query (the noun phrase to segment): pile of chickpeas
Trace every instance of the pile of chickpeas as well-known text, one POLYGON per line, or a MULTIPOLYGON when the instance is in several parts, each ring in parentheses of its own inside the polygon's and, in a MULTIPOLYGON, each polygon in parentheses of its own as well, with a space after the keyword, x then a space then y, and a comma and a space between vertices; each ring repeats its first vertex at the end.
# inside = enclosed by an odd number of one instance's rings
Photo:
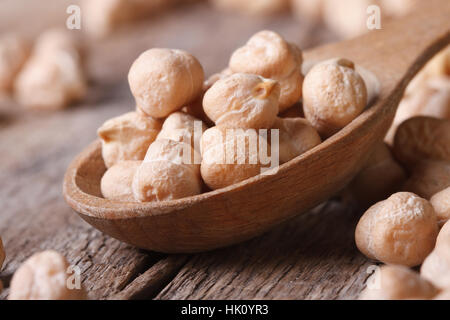
POLYGON ((387 143, 380 145, 374 152, 365 167, 353 181, 349 188, 363 206, 371 206, 361 218, 356 228, 355 235, 356 244, 360 251, 370 259, 386 263, 372 277, 374 285, 369 285, 361 295, 361 299, 450 299, 450 101, 450 47, 447 47, 427 64, 409 86, 400 105, 394 122, 386 138, 387 143), (420 274, 408 268, 421 265, 420 274))
POLYGON ((321 143, 322 139, 331 136, 349 123, 361 113, 367 104, 367 87, 351 61, 340 58, 324 61, 314 66, 305 77, 302 73, 302 51, 294 44, 288 42, 275 32, 261 31, 251 37, 247 43, 232 54, 228 68, 204 81, 204 70, 197 59, 185 51, 169 49, 151 49, 141 54, 131 67, 128 78, 131 91, 136 101, 136 110, 106 121, 97 132, 102 141, 102 153, 107 170, 101 181, 101 189, 104 197, 111 200, 143 202, 173 200, 228 186, 260 174, 263 164, 258 155, 259 148, 251 148, 248 140, 240 144, 236 142, 253 134, 261 145, 270 146, 271 140, 259 130, 277 129, 279 145, 278 151, 267 147, 268 152, 278 152, 279 163, 285 163, 321 143), (304 110, 305 118, 284 114, 301 114, 304 110), (238 161, 239 154, 243 155, 244 161, 238 161), (225 162, 225 156, 233 161, 225 162), (303 110, 300 101, 303 97, 303 110))

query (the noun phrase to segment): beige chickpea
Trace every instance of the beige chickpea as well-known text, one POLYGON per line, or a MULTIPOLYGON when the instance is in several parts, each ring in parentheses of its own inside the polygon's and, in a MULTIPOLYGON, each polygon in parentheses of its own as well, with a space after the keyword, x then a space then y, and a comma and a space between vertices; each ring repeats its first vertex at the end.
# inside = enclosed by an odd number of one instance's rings
POLYGON ((74 300, 85 299, 86 295, 84 289, 70 288, 69 284, 73 285, 68 278, 70 274, 68 272, 69 265, 64 256, 54 251, 49 250, 41 252, 35 254, 25 261, 15 273, 11 281, 10 287, 9 300, 74 300))
POLYGON ((279 129, 279 162, 282 164, 298 156, 321 143, 321 138, 317 132, 306 119, 300 118, 285 118, 287 119, 277 118, 273 126, 273 129, 279 129))
POLYGON ((199 157, 189 144, 181 142, 165 139, 161 139, 152 143, 148 150, 144 160, 137 170, 134 176, 132 186, 133 193, 136 200, 142 202, 173 200, 195 195, 201 193, 202 187, 202 183, 200 173, 199 157))
POLYGON ((270 128, 273 124, 278 113, 278 102, 280 91, 280 86, 275 80, 266 79, 256 75, 237 73, 216 82, 205 94, 203 101, 203 105, 206 115, 217 125, 228 128, 252 128, 256 129, 265 128, 270 128))
POLYGON ((444 77, 435 77, 423 83, 423 86, 417 88, 415 92, 405 96, 402 100, 398 107, 393 124, 389 130, 385 140, 392 144, 393 144, 396 131, 399 125, 408 119, 417 116, 425 116, 450 120, 450 78, 444 77))
POLYGON ((136 112, 130 112, 123 115, 108 120, 99 128, 97 132, 102 141, 102 154, 107 168, 121 161, 132 160, 143 160, 150 145, 156 138, 162 126, 161 121, 150 117, 144 116, 136 112))
POLYGON ((136 60, 131 67, 128 76, 129 85, 138 107, 147 115, 157 118, 165 117, 193 101, 201 94, 204 80, 204 72, 202 67, 198 60, 186 51, 170 49, 153 48, 142 53, 136 60))
POLYGON ((447 220, 443 225, 438 235, 436 242, 436 246, 447 245, 449 245, 450 243, 450 224, 447 220))
POLYGON ((422 279, 418 273, 406 267, 398 265, 384 265, 377 269, 373 275, 367 280, 368 285, 358 298, 361 300, 408 300, 431 299, 439 292, 429 281, 422 279))
POLYGON ((252 36, 245 46, 237 49, 230 58, 229 67, 233 73, 244 73, 255 74, 278 81, 281 87, 279 105, 279 111, 281 112, 287 109, 300 100, 302 93, 303 73, 302 75, 301 68, 303 60, 301 50, 295 45, 286 41, 277 33, 270 31, 261 31, 252 36))
POLYGON ((101 180, 101 191, 104 198, 112 200, 123 201, 134 201, 134 197, 132 189, 132 184, 133 178, 136 172, 138 167, 141 165, 142 161, 122 161, 117 163, 108 169, 103 176, 101 180))
POLYGON ((0 238, 0 271, 1 271, 3 264, 4 261, 6 256, 1 237, 0 238))
POLYGON ((0 92, 6 92, 8 93, 12 90, 14 81, 17 75, 25 63, 29 55, 30 50, 29 45, 24 39, 17 35, 13 34, 8 34, 0 37, 0 92))
POLYGON ((121 26, 125 25, 134 21, 142 19, 158 12, 174 2, 173 0, 85 0, 82 2, 83 18, 83 28, 91 35, 95 37, 103 37, 108 35, 121 26))
POLYGON ((233 71, 228 67, 221 71, 212 75, 207 79, 204 82, 203 88, 205 92, 206 91, 210 88, 211 88, 213 84, 217 82, 217 81, 227 77, 233 74, 233 71))
POLYGON ((437 287, 443 289, 450 288, 450 241, 445 243, 440 243, 431 253, 425 260, 422 265, 420 270, 421 276, 431 282, 437 287))
POLYGON ((399 190, 399 189, 406 179, 406 172, 397 162, 394 158, 388 146, 381 142, 372 153, 363 168, 352 181, 350 185, 351 192, 354 194, 357 201, 362 207, 367 207, 378 201, 385 199, 390 195, 399 190))
POLYGON ((201 173, 204 182, 213 190, 222 188, 242 181, 261 173, 261 160, 258 153, 260 145, 265 145, 269 149, 267 140, 258 135, 257 129, 228 129, 221 127, 214 127, 205 131, 201 140, 201 150, 202 154, 201 173))
POLYGON ((186 113, 182 112, 175 112, 168 116, 164 122, 161 130, 158 135, 156 139, 158 140, 163 139, 167 139, 185 143, 189 144, 198 152, 200 152, 200 140, 203 133, 206 129, 206 125, 200 120, 186 113))
POLYGON ((410 168, 413 168, 419 162, 424 160, 443 161, 450 161, 450 120, 437 119, 430 117, 418 116, 404 121, 397 129, 394 140, 394 154, 399 161, 410 168))
POLYGON ((380 5, 381 3, 382 10, 386 11, 386 14, 393 17, 400 17, 405 15, 414 10, 417 5, 419 1, 420 0, 394 0, 396 1, 388 0, 380 0, 380 5))
POLYGON ((412 174, 401 188, 402 190, 412 192, 426 199, 430 199, 436 193, 450 186, 450 162, 426 161, 418 163, 413 169, 412 174))
POLYGON ((303 86, 303 107, 305 116, 322 136, 329 137, 344 127, 357 117, 363 110, 367 103, 367 90, 364 81, 355 69, 353 62, 345 59, 332 59, 317 64, 306 75, 303 86))
POLYGON ((212 0, 213 5, 221 10, 234 11, 245 14, 254 15, 270 15, 278 13, 288 8, 289 0, 263 0, 253 1, 231 0, 212 0))
POLYGON ((68 32, 59 30, 50 30, 40 36, 37 40, 36 45, 29 60, 26 63, 17 77, 14 85, 15 89, 15 96, 18 102, 27 108, 52 110, 65 108, 72 102, 79 100, 85 96, 87 88, 86 81, 82 64, 82 60, 80 48, 73 37, 68 32))
POLYGON ((450 219, 450 187, 447 187, 447 188, 435 194, 431 197, 430 202, 432 205, 436 213, 438 220, 439 224, 442 225, 447 221, 450 219))
POLYGON ((369 258, 387 263, 408 266, 415 266, 421 264, 429 253, 433 250, 438 232, 438 227, 436 215, 431 205, 428 201, 408 192, 400 192, 394 194, 387 199, 377 203, 368 209, 361 218, 356 228, 355 235, 355 239, 358 249, 369 258))

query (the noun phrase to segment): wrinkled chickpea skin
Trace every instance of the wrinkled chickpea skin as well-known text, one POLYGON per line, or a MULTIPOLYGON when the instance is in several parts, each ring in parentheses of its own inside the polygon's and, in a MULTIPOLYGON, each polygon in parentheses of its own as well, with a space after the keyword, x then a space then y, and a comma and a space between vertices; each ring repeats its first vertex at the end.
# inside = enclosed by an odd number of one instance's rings
POLYGON ((165 139, 161 139, 152 143, 143 162, 137 169, 133 179, 132 186, 133 193, 136 200, 142 202, 171 200, 200 194, 202 189, 202 183, 200 175, 200 166, 196 162, 199 157, 189 144, 181 142, 165 139))
POLYGON ((146 51, 138 57, 131 67, 128 75, 128 79, 131 91, 136 101, 137 107, 143 112, 149 116, 157 118, 163 118, 187 105, 195 100, 202 92, 204 77, 204 72, 202 66, 194 56, 182 50, 166 49, 155 48, 146 51))
POLYGON ((149 146, 156 138, 162 126, 162 121, 142 115, 137 112, 130 112, 107 121, 98 129, 98 135, 102 141, 102 153, 107 169, 120 161, 135 160, 143 160, 149 146))
POLYGON ((205 94, 203 101, 203 107, 208 117, 217 125, 228 128, 248 128, 257 129, 264 128, 269 129, 273 124, 279 111, 278 106, 278 102, 280 91, 280 87, 278 82, 255 75, 238 73, 215 82, 212 86, 205 94))
POLYGON ((421 278, 419 274, 404 266, 392 265, 386 265, 377 269, 373 275, 367 280, 367 287, 361 294, 359 298, 361 300, 398 300, 411 299, 415 300, 420 299, 432 299, 439 291, 428 281, 421 278))
POLYGON ((363 79, 355 70, 353 62, 346 59, 338 59, 336 58, 316 64, 306 75, 303 85, 303 107, 306 119, 308 119, 315 129, 324 137, 329 137, 344 127, 357 117, 363 110, 367 103, 367 89, 363 79))
POLYGON ((438 232, 438 225, 436 215, 432 206, 428 201, 408 192, 400 192, 394 194, 384 201, 379 202, 368 209, 361 218, 356 228, 355 235, 356 244, 359 250, 370 259, 381 261, 385 263, 396 264, 407 266, 415 266, 420 265, 431 251, 433 250, 438 232))
POLYGON ((280 84, 280 88, 279 111, 281 112, 287 109, 300 100, 302 92, 303 75, 301 71, 303 60, 301 50, 294 44, 287 42, 277 33, 270 31, 261 31, 251 37, 246 45, 236 50, 230 58, 229 67, 232 72, 237 73, 243 73, 256 74, 266 78, 277 80, 280 84))
POLYGON ((112 200, 123 201, 135 201, 132 189, 132 184, 133 178, 139 166, 141 165, 142 161, 121 161, 111 167, 106 171, 101 180, 101 191, 104 198, 112 200))
POLYGON ((15 273, 11 281, 10 287, 9 300, 78 300, 87 298, 84 289, 69 289, 68 284, 68 274, 67 272, 69 265, 64 256, 54 251, 49 250, 35 254, 25 261, 15 273))

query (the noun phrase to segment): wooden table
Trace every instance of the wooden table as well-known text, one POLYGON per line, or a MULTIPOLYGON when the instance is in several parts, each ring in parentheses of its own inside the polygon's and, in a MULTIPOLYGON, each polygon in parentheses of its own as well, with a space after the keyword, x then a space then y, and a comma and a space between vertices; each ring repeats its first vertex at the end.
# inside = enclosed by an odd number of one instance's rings
MULTIPOLYGON (((127 73, 130 65, 139 53, 151 47, 169 47, 185 49, 198 57, 209 75, 224 68, 232 51, 244 43, 254 33, 262 29, 274 29, 304 49, 334 39, 333 34, 306 21, 297 22, 288 14, 270 18, 248 18, 233 14, 220 13, 201 3, 160 14, 128 30, 120 31, 109 39, 89 42, 89 69, 91 80, 89 95, 83 103, 61 112, 41 113, 25 111, 11 101, 2 101, 0 108, 0 231, 8 256, 1 276, 8 286, 8 279, 24 260, 34 253, 46 249, 53 249, 65 254, 69 261, 81 268, 83 284, 88 291, 91 299, 120 299, 143 298, 168 299, 352 299, 357 297, 368 276, 367 269, 372 263, 359 254, 354 245, 353 234, 358 215, 358 211, 336 198, 259 238, 228 248, 195 255, 169 255, 142 251, 102 234, 80 219, 65 203, 62 196, 62 182, 64 173, 71 160, 90 142, 96 137, 96 129, 107 119, 132 110, 135 106, 127 82, 127 73)), ((0 4, 0 33, 15 30, 33 37, 49 26, 64 25, 66 17, 65 8, 71 1, 38 2, 34 1, 3 0, 0 4)), ((5 299, 8 293, 7 288, 0 296, 5 299)))

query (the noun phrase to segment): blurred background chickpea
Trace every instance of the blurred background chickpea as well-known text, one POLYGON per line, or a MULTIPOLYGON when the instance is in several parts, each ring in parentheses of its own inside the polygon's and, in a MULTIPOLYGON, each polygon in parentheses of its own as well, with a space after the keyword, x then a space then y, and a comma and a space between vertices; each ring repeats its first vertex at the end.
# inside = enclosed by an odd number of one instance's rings
POLYGON ((0 37, 0 95, 3 95, 11 93, 15 79, 18 74, 25 63, 29 55, 30 47, 27 41, 18 35, 14 34, 5 34, 0 37))
POLYGON ((448 188, 442 190, 435 194, 431 197, 430 202, 432 205, 437 215, 438 221, 440 225, 442 225, 447 222, 450 218, 450 187, 446 187, 448 188))

